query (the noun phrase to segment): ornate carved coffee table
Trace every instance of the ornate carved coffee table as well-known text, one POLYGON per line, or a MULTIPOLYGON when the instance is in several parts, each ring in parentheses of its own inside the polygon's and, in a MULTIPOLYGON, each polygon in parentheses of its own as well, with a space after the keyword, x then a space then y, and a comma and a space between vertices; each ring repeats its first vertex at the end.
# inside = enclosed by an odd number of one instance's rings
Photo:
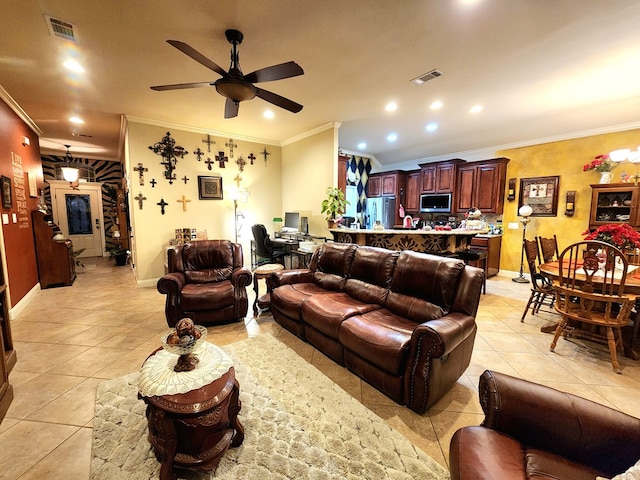
MULTIPOLYGON (((183 393, 145 396, 141 392, 139 396, 147 405, 146 414, 149 430, 148 438, 157 457, 161 461, 160 480, 172 480, 176 478, 173 467, 197 470, 211 470, 216 468, 227 449, 241 445, 244 439, 244 429, 237 417, 241 407, 239 399, 239 385, 235 377, 234 367, 230 367, 222 376, 198 388, 183 393)), ((150 359, 159 351, 155 351, 146 361, 150 359)))

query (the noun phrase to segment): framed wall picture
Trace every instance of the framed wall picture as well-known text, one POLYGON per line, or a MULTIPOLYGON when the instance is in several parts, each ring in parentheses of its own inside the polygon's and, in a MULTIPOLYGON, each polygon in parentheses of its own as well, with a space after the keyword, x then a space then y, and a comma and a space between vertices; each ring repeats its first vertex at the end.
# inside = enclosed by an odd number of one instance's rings
POLYGON ((531 216, 557 216, 558 196, 559 176, 549 176, 547 177, 542 177, 522 178, 520 182, 520 192, 518 205, 518 209, 523 205, 527 204, 532 208, 533 212, 531 216))
POLYGON ((12 204, 11 178, 5 176, 1 176, 2 196, 2 208, 11 208, 12 204))
POLYGON ((198 185, 199 199, 204 200, 219 200, 223 199, 222 180, 222 176, 198 176, 198 185))

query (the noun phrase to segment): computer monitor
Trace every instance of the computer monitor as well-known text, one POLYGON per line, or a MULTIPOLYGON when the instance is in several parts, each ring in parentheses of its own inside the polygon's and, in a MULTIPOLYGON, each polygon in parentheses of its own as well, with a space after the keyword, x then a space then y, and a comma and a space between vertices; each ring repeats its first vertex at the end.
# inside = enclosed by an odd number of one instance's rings
POLYGON ((288 231, 298 231, 300 227, 300 216, 298 212, 286 212, 285 215, 284 229, 288 231))

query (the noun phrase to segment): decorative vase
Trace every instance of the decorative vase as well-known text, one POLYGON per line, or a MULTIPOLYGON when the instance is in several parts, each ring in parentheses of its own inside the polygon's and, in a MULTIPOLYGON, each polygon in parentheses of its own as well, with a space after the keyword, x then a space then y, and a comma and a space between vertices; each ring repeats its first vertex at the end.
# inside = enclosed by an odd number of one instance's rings
POLYGON ((613 173, 609 172, 601 172, 601 174, 599 182, 601 184, 609 184, 613 178, 613 173))

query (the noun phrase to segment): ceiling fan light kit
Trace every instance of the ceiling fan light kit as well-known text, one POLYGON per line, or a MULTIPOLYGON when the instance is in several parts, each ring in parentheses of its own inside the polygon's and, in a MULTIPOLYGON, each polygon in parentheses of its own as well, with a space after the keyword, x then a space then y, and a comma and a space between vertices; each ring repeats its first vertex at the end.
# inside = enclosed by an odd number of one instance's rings
POLYGON ((160 91, 214 86, 217 92, 227 99, 225 103, 225 118, 232 118, 237 116, 240 102, 258 97, 283 109, 296 113, 302 110, 303 106, 291 100, 269 91, 257 87, 253 84, 284 79, 304 74, 304 70, 299 65, 292 61, 266 67, 244 75, 240 67, 237 46, 242 43, 243 35, 239 30, 229 29, 224 32, 227 39, 232 45, 230 69, 226 71, 186 43, 175 40, 167 40, 168 43, 202 65, 219 74, 222 77, 214 82, 196 82, 192 83, 152 86, 151 90, 160 91))

